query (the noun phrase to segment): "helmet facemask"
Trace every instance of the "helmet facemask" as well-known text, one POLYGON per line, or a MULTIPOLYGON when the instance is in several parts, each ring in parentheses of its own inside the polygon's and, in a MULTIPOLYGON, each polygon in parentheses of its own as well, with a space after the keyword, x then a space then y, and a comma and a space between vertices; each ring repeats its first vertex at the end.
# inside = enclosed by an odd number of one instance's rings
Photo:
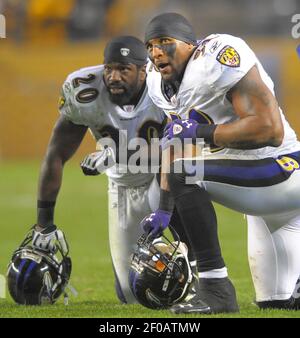
POLYGON ((184 243, 180 242, 179 237, 173 228, 172 230, 175 241, 170 241, 164 234, 161 238, 153 240, 151 237, 144 234, 140 237, 137 243, 138 248, 132 256, 130 273, 129 274, 129 283, 133 293, 139 302, 143 305, 150 308, 167 308, 183 300, 187 294, 193 277, 187 255, 188 251, 187 247, 184 243))

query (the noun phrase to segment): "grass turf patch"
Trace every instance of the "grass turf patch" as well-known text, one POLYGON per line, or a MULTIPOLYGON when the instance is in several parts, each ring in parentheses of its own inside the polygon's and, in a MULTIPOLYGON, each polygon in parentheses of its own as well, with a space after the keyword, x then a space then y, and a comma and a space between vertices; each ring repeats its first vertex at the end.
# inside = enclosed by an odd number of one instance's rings
MULTIPOLYGON (((42 317, 46 318, 57 317, 138 318, 177 318, 181 317, 194 318, 200 317, 199 315, 177 316, 166 310, 162 311, 149 310, 139 305, 121 305, 115 295, 113 274, 108 242, 107 211, 107 180, 104 175, 93 177, 86 177, 82 175, 77 161, 73 160, 65 166, 63 184, 58 198, 55 215, 56 224, 65 231, 70 247, 70 254, 73 264, 71 283, 79 293, 77 297, 70 296, 69 305, 65 307, 62 296, 56 304, 44 306, 22 306, 14 304, 7 291, 5 299, 0 299, 0 317, 42 317)), ((0 274, 5 275, 8 262, 13 251, 23 239, 26 232, 35 221, 36 215, 36 195, 38 174, 40 163, 35 161, 26 162, 2 162, 0 168, 0 184, 2 193, 0 197, 1 233, 0 258, 0 274)), ((245 317, 271 318, 276 317, 300 317, 300 312, 294 311, 273 310, 261 311, 253 304, 254 291, 247 260, 247 239, 246 222, 241 214, 232 211, 216 205, 217 214, 219 223, 219 232, 221 245, 230 276, 236 288, 241 313, 235 314, 224 314, 209 316, 214 318, 245 317)))

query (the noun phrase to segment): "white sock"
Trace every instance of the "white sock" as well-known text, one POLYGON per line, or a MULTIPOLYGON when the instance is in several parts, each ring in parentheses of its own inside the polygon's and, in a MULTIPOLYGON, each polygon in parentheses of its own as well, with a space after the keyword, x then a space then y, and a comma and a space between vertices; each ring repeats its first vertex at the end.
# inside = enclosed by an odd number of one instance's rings
POLYGON ((222 267, 224 268, 209 270, 210 271, 200 272, 198 274, 199 278, 223 278, 228 277, 227 269, 226 267, 222 267))

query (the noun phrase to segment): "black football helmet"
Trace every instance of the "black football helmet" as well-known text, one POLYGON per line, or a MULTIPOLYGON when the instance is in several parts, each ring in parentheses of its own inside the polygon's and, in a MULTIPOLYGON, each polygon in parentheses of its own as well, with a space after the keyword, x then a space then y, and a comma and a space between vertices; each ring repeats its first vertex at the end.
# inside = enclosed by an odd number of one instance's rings
POLYGON ((193 280, 193 274, 187 256, 188 250, 186 244, 181 242, 178 235, 173 228, 170 227, 175 241, 171 242, 164 234, 158 239, 153 240, 149 235, 143 234, 138 240, 137 245, 137 249, 132 256, 129 274, 129 285, 138 302, 144 306, 153 309, 157 309, 168 308, 184 299, 187 295, 191 284, 193 280))
POLYGON ((53 304, 65 290, 70 278, 72 266, 70 257, 63 255, 59 247, 58 248, 62 259, 58 259, 57 255, 40 251, 27 244, 32 240, 32 234, 29 233, 18 249, 13 254, 8 267, 7 276, 7 281, 9 292, 14 301, 20 304, 29 305, 53 304))

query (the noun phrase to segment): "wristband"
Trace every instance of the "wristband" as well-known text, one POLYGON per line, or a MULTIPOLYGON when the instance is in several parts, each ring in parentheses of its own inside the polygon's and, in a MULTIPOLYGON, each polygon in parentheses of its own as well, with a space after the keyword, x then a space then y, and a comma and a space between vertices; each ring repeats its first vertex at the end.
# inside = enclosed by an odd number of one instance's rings
POLYGON ((160 200, 159 209, 162 210, 167 211, 172 213, 174 208, 174 201, 173 197, 170 192, 162 189, 160 189, 160 200))
POLYGON ((214 133, 217 126, 218 125, 212 124, 207 125, 205 124, 200 124, 197 126, 196 133, 197 138, 203 138, 206 143, 209 144, 214 144, 214 133))
POLYGON ((54 207, 56 203, 56 201, 48 201, 38 200, 37 203, 37 207, 39 208, 43 208, 54 207))
POLYGON ((54 215, 55 201, 44 201, 38 200, 37 203, 37 224, 42 227, 45 228, 53 225, 54 215))

